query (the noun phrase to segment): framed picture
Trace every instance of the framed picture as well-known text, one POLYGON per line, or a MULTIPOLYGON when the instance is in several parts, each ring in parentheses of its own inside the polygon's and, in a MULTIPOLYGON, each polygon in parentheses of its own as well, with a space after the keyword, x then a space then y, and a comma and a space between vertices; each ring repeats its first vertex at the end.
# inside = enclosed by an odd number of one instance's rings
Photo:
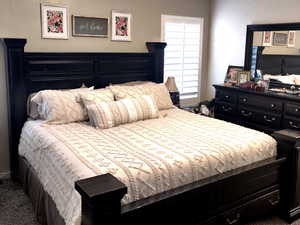
POLYGON ((266 31, 264 32, 263 33, 263 40, 262 45, 265 46, 272 46, 273 34, 274 33, 270 31, 266 31))
POLYGON ((289 31, 288 34, 288 42, 287 46, 290 47, 295 47, 296 35, 296 31, 289 31))
POLYGON ((243 71, 243 67, 239 66, 235 66, 229 65, 227 71, 226 76, 224 82, 224 83, 228 83, 235 84, 238 82, 238 72, 243 71))
POLYGON ((67 9, 66 7, 62 7, 44 4, 41 4, 41 13, 42 33, 42 38, 61 39, 68 39, 68 20, 67 9))
POLYGON ((131 16, 132 18, 131 14, 112 10, 112 40, 117 41, 131 41, 131 16))
POLYGON ((238 77, 237 75, 238 79, 237 84, 242 84, 247 82, 250 81, 251 73, 250 71, 239 71, 238 73, 238 77))
POLYGON ((73 36, 92 37, 108 37, 108 24, 109 19, 107 18, 88 17, 72 15, 72 25, 73 30, 72 34, 73 36))
POLYGON ((273 39, 273 45, 276 46, 287 46, 288 42, 288 33, 282 32, 274 32, 273 39))

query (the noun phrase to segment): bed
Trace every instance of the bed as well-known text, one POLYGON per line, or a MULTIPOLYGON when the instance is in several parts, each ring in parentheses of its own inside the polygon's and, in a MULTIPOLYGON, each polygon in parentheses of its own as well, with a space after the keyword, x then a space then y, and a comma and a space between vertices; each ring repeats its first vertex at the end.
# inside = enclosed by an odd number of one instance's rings
POLYGON ((13 178, 22 182, 26 191, 32 199, 38 219, 43 224, 92 224, 115 224, 119 223, 144 224, 233 224, 242 223, 257 216, 275 213, 279 206, 280 194, 280 175, 285 159, 278 156, 275 139, 262 133, 225 122, 197 115, 175 108, 161 112, 162 116, 157 119, 141 121, 105 130, 96 130, 86 122, 61 125, 48 125, 40 121, 26 121, 26 100, 30 93, 46 89, 77 88, 83 83, 101 88, 111 83, 118 83, 139 80, 162 82, 163 74, 163 50, 166 43, 147 43, 149 53, 24 53, 25 39, 4 39, 7 51, 10 115, 11 170, 13 178))

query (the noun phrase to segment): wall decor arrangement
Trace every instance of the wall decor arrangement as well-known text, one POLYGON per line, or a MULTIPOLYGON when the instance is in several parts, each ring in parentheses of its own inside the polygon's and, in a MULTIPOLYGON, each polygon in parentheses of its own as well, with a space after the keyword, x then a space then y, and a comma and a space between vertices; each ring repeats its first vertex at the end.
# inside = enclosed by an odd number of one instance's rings
POLYGON ((108 29, 109 19, 107 18, 88 17, 82 16, 77 16, 73 15, 72 18, 73 32, 73 36, 100 37, 108 37, 108 29))
POLYGON ((130 13, 126 13, 114 10, 112 12, 112 40, 117 41, 131 41, 131 23, 132 17, 130 13))
POLYGON ((263 40, 262 45, 265 46, 272 46, 273 34, 274 33, 270 31, 266 31, 264 32, 263 33, 263 40))
POLYGON ((67 8, 65 7, 56 6, 45 4, 41 4, 41 8, 42 38, 59 39, 68 39, 68 15, 67 8))

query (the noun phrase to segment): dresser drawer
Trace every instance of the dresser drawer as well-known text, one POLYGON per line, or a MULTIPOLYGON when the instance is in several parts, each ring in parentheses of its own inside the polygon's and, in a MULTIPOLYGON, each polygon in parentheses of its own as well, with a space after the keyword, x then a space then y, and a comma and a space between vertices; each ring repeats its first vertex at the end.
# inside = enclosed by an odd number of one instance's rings
POLYGON ((283 121, 283 128, 288 129, 300 129, 300 119, 293 118, 287 117, 285 117, 283 121))
POLYGON ((282 108, 283 106, 281 101, 273 98, 263 97, 254 95, 240 94, 239 97, 239 103, 240 105, 251 106, 257 108, 263 109, 270 112, 276 113, 280 113, 282 112, 282 108))
POLYGON ((264 216, 273 214, 277 209, 279 205, 280 196, 279 195, 279 190, 275 190, 275 191, 248 202, 242 206, 229 211, 223 214, 220 219, 220 223, 218 224, 225 224, 229 225, 234 224, 244 224, 250 220, 264 216))
POLYGON ((237 100, 237 96, 236 93, 232 92, 225 91, 221 90, 217 90, 216 93, 216 100, 218 101, 230 103, 235 104, 237 100))
POLYGON ((270 114, 265 112, 253 110, 253 109, 245 107, 241 107, 239 110, 239 116, 242 121, 244 120, 258 124, 264 125, 273 128, 280 128, 281 120, 281 115, 274 114, 270 114))
POLYGON ((285 114, 295 116, 300 116, 300 104, 295 104, 287 103, 285 106, 285 114))
POLYGON ((216 102, 215 107, 215 113, 218 114, 226 115, 230 115, 230 116, 235 114, 236 110, 236 109, 235 105, 227 103, 216 102))

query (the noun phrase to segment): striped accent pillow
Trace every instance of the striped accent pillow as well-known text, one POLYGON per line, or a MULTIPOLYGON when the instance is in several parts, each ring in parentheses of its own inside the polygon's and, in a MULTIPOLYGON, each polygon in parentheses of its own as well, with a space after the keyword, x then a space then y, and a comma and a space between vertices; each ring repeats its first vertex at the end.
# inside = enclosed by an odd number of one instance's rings
POLYGON ((114 127, 119 125, 138 121, 142 120, 158 118, 159 116, 159 112, 155 101, 152 96, 148 95, 144 95, 137 98, 128 98, 117 101, 111 102, 99 102, 96 104, 91 104, 87 105, 88 114, 91 124, 97 128, 102 128, 102 129, 114 127))

